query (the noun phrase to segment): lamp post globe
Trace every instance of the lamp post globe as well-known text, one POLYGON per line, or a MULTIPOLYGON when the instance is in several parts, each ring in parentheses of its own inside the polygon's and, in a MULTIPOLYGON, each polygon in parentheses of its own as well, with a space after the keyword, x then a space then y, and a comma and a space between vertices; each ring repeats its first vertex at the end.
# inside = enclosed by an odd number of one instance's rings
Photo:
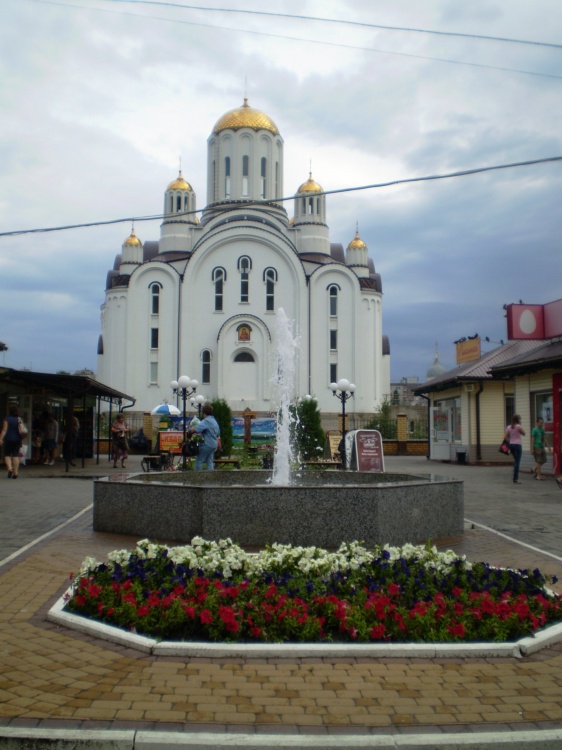
POLYGON ((334 396, 340 399, 342 411, 342 437, 340 453, 342 461, 342 468, 346 469, 345 441, 346 431, 346 403, 350 397, 354 397, 356 386, 348 380, 344 378, 340 378, 337 383, 331 383, 329 387, 332 391, 334 396))
POLYGON ((183 459, 183 469, 186 470, 186 457, 184 449, 186 442, 187 433, 186 418, 186 403, 188 399, 195 391, 199 381, 192 380, 186 375, 181 375, 177 381, 171 381, 171 387, 175 395, 178 395, 182 400, 183 437, 182 447, 183 459))

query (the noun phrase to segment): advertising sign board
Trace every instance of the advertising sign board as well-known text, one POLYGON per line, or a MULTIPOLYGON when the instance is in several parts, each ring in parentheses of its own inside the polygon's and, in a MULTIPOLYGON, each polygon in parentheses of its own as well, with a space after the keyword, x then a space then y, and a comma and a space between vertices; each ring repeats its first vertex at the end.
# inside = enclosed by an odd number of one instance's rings
POLYGON ((355 458, 356 470, 363 472, 384 472, 384 458, 382 437, 379 431, 375 430, 357 430, 355 433, 355 458))

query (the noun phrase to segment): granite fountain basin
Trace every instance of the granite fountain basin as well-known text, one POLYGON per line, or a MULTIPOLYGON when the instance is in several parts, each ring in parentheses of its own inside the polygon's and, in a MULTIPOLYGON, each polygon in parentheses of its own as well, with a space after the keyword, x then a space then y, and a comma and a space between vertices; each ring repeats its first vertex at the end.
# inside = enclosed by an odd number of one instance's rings
POLYGON ((332 549, 347 541, 359 540, 368 545, 387 544, 423 543, 463 532, 464 498, 462 481, 434 475, 311 471, 297 472, 292 485, 271 485, 271 472, 261 470, 221 471, 213 472, 174 472, 158 474, 140 474, 102 478, 94 482, 93 526, 95 531, 116 533, 168 542, 188 543, 195 536, 211 539, 230 538, 243 547, 261 547, 274 542, 299 546, 317 546, 332 549))

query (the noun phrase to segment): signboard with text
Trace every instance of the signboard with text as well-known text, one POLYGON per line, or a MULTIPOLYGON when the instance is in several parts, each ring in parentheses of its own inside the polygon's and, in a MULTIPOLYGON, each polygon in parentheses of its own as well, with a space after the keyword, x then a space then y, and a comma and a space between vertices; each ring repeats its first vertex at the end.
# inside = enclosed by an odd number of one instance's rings
POLYGON ((384 472, 384 462, 383 443, 381 433, 376 430, 357 430, 355 433, 355 458, 356 470, 362 472, 384 472))
POLYGON ((460 364, 477 360, 481 358, 481 340, 479 336, 460 342, 456 344, 456 363, 460 364))
POLYGON ((163 431, 158 434, 159 440, 159 448, 160 452, 181 453, 181 449, 183 440, 183 432, 173 431, 163 431))

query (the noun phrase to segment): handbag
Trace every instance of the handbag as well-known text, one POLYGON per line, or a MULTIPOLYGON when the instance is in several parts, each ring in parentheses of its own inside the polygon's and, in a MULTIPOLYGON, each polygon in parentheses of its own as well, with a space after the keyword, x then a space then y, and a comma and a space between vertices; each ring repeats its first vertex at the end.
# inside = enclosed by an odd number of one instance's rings
POLYGON ((18 422, 18 426, 20 438, 22 440, 26 439, 28 435, 28 433, 27 429, 25 425, 21 419, 19 419, 18 422))
POLYGON ((510 451, 510 445, 508 441, 504 439, 501 444, 498 450, 504 455, 508 455, 510 451))

